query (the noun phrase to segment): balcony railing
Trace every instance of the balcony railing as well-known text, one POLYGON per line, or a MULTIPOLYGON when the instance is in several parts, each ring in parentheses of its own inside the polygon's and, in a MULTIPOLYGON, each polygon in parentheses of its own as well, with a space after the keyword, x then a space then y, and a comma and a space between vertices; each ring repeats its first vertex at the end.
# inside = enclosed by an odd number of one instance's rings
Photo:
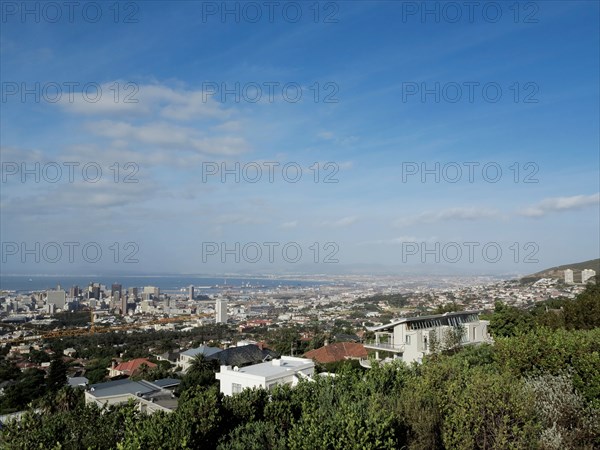
POLYGON ((373 341, 369 341, 364 344, 365 347, 368 348, 386 351, 399 352, 404 352, 404 344, 396 344, 384 343, 373 341))

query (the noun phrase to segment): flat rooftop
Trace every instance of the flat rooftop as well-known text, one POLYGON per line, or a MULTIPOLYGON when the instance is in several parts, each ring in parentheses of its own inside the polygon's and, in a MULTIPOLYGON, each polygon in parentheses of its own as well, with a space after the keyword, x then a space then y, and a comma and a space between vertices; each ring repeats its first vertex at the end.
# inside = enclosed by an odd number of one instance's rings
POLYGON ((236 371, 232 369, 227 369, 226 372, 240 373, 268 378, 282 376, 292 372, 309 368, 314 367, 314 362, 310 359, 305 358, 285 357, 285 356, 280 359, 270 361, 240 368, 236 371))

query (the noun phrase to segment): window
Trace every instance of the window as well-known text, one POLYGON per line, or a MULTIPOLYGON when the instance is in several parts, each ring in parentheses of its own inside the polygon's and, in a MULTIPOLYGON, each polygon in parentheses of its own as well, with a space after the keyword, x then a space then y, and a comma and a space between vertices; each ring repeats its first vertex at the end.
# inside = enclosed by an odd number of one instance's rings
POLYGON ((241 384, 236 383, 232 383, 232 392, 233 394, 241 392, 242 388, 241 384))
POLYGON ((405 338, 405 343, 408 345, 410 345, 411 341, 411 337, 410 335, 406 335, 405 338))

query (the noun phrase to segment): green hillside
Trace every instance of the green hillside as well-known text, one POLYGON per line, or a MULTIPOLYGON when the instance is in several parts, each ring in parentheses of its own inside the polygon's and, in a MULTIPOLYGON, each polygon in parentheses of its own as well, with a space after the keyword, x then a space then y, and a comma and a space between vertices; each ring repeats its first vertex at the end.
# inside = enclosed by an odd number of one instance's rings
POLYGON ((581 282, 581 271, 585 269, 591 269, 596 271, 596 274, 600 274, 600 258, 577 263, 568 264, 550 268, 524 277, 520 281, 536 281, 542 278, 547 278, 564 279, 564 270, 569 269, 573 270, 574 274, 574 282, 581 282))

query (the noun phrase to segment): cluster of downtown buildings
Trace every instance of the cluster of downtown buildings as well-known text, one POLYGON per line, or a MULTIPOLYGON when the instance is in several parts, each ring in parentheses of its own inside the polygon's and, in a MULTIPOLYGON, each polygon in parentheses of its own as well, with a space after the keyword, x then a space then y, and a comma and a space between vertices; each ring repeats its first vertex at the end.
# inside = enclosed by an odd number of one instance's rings
MULTIPOLYGON (((32 321, 51 324, 55 313, 62 311, 90 311, 97 326, 139 325, 141 329, 169 330, 188 329, 211 323, 227 323, 237 327, 239 332, 248 332, 257 327, 301 325, 317 322, 325 328, 339 320, 349 321, 354 328, 360 329, 398 317, 421 316, 438 307, 454 303, 466 310, 492 311, 497 300, 516 307, 530 307, 537 302, 558 297, 574 298, 596 272, 586 268, 577 279, 585 279, 583 283, 573 283, 571 270, 565 271, 565 283, 555 278, 542 278, 533 283, 522 284, 519 280, 498 281, 476 278, 396 279, 389 277, 347 277, 339 281, 301 286, 286 284, 271 287, 259 286, 232 286, 219 290, 212 289, 210 294, 202 294, 207 291, 193 286, 183 287, 174 292, 162 292, 158 286, 132 287, 124 289, 120 282, 107 286, 92 282, 85 288, 73 286, 67 290, 60 288, 23 294, 0 292, 0 322, 27 322, 32 321), (379 297, 375 301, 371 298, 388 294, 402 295, 406 302, 399 308, 379 297), (171 322, 155 323, 158 318, 173 318, 171 322)), ((17 329, 0 337, 0 341, 22 337, 26 331, 17 329)))

